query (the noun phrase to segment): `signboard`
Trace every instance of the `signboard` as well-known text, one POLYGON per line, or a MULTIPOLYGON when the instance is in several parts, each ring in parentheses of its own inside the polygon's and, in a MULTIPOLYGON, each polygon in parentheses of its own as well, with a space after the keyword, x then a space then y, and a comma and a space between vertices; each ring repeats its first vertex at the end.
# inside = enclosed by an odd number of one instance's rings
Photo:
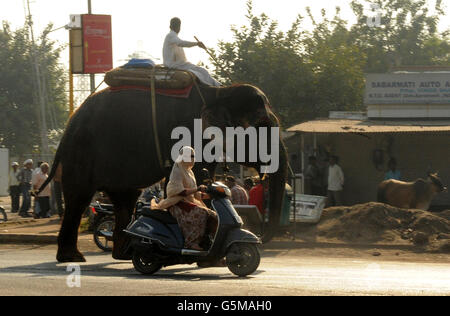
MULTIPOLYGON (((321 196, 317 196, 301 194, 296 194, 295 209, 295 221, 298 222, 315 223, 319 222, 322 212, 325 207, 326 199, 328 198, 321 196)), ((294 202, 292 198, 292 202, 290 216, 290 220, 294 222, 294 216, 293 212, 294 206, 294 202)))
POLYGON ((113 68, 112 55, 112 43, 111 20, 111 15, 99 15, 85 14, 82 15, 83 49, 83 73, 88 74, 103 73, 112 69, 113 68))
POLYGON ((367 105, 398 104, 450 104, 450 72, 438 72, 434 73, 421 73, 379 74, 366 74, 365 103, 367 105))
POLYGON ((10 168, 9 159, 9 150, 6 148, 0 148, 0 196, 6 196, 8 195, 9 181, 9 172, 10 168))

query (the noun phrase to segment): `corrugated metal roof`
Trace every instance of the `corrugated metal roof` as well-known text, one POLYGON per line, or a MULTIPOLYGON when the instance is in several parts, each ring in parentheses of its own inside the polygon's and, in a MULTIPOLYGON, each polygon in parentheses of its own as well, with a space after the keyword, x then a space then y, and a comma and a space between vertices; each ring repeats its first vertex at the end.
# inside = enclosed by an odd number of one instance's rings
POLYGON ((288 132, 321 133, 406 133, 429 132, 450 132, 450 121, 386 121, 354 120, 333 120, 318 120, 310 121, 299 124, 287 129, 288 132))

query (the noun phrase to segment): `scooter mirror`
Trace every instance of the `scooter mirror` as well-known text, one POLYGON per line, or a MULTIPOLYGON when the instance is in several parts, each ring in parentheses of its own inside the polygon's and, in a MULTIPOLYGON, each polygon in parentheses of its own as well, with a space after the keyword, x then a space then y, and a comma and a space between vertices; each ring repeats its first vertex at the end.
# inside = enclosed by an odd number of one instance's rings
POLYGON ((201 171, 201 174, 202 178, 206 180, 207 179, 209 180, 210 179, 210 175, 208 170, 205 168, 204 167, 201 171))

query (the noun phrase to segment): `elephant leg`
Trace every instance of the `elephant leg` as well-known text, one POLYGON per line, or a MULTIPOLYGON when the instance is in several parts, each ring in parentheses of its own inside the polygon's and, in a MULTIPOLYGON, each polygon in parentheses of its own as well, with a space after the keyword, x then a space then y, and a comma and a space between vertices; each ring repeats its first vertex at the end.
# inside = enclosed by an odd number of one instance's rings
POLYGON ((86 208, 89 204, 95 192, 94 191, 80 192, 75 192, 72 190, 65 190, 64 192, 66 209, 64 214, 60 231, 58 237, 58 247, 57 258, 58 262, 84 262, 86 261, 84 257, 78 249, 77 245, 78 235, 78 231, 82 215, 86 208))
POLYGON ((114 259, 121 260, 130 260, 132 255, 131 253, 127 252, 128 245, 129 239, 127 235, 123 231, 129 223, 136 204, 138 198, 140 194, 140 190, 130 190, 123 192, 116 192, 106 191, 111 200, 114 205, 115 211, 115 227, 113 235, 114 244, 113 245, 113 251, 112 255, 114 259))

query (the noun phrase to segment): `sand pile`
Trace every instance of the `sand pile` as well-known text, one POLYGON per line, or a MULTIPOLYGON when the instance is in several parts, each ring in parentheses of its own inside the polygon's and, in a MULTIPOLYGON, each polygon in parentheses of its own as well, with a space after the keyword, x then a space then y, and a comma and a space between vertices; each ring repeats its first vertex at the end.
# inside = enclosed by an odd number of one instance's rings
POLYGON ((438 213, 431 213, 426 211, 401 209, 380 203, 368 203, 347 207, 336 207, 324 209, 320 222, 314 226, 303 227, 299 230, 301 235, 315 235, 315 238, 336 240, 348 242, 371 244, 375 243, 384 244, 396 243, 397 244, 413 244, 428 251, 434 251, 450 253, 450 210, 438 213))

